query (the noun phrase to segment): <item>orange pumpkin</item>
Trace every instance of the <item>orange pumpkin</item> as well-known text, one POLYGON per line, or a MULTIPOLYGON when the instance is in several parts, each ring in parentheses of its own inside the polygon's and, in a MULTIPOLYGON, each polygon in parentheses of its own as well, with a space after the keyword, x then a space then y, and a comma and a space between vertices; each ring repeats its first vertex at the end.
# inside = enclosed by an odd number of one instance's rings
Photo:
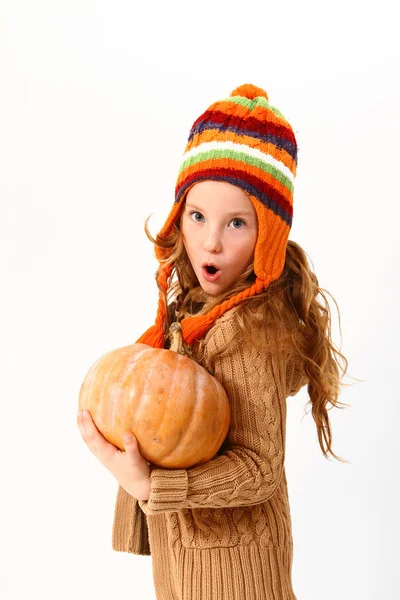
POLYGON ((223 385, 204 368, 186 355, 183 349, 179 323, 173 323, 170 328, 171 346, 170 350, 154 348, 144 344, 135 344, 122 347, 103 355, 92 365, 81 386, 79 397, 79 408, 89 410, 97 427, 105 438, 120 449, 124 451, 123 434, 129 430, 136 436, 140 452, 147 461, 158 466, 168 468, 185 468, 204 463, 213 458, 221 446, 228 432, 230 421, 230 406, 223 385))

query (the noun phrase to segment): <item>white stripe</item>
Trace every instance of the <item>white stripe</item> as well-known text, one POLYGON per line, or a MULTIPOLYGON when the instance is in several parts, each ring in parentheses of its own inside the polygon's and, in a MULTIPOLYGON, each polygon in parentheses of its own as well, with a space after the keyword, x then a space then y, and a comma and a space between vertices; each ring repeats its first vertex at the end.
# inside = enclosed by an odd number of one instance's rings
POLYGON ((229 141, 220 142, 216 142, 205 142, 184 153, 182 160, 183 163, 187 159, 196 155, 201 152, 220 149, 223 150, 228 149, 245 153, 251 156, 259 159, 265 163, 273 166, 280 170, 284 175, 288 177, 293 184, 295 179, 294 175, 286 165, 269 154, 262 152, 258 149, 250 147, 246 144, 241 144, 229 141))

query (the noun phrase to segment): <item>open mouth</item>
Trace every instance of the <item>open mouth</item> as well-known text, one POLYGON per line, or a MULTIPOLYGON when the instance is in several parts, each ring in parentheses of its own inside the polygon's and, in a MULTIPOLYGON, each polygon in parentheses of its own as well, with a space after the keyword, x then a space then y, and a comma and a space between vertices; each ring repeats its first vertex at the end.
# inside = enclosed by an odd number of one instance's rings
POLYGON ((202 270, 204 278, 208 281, 216 281, 217 278, 219 278, 221 271, 215 265, 211 264, 207 264, 203 265, 202 270))
POLYGON ((215 266, 209 265, 208 264, 205 268, 209 274, 215 274, 218 270, 215 266))

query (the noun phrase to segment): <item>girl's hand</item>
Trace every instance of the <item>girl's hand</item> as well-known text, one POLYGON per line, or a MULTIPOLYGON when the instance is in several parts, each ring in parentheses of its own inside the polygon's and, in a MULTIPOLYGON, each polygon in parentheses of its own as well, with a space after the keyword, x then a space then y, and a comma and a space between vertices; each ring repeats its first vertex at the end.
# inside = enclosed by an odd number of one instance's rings
POLYGON ((114 476, 122 487, 131 495, 139 500, 148 500, 150 492, 150 474, 151 470, 149 464, 140 453, 136 439, 133 435, 128 432, 124 433, 124 439, 125 451, 123 451, 107 441, 97 428, 93 421, 90 412, 86 410, 82 411, 79 410, 77 418, 78 426, 82 437, 90 450, 100 461, 114 476), (130 437, 130 440, 125 439, 126 436, 130 437))

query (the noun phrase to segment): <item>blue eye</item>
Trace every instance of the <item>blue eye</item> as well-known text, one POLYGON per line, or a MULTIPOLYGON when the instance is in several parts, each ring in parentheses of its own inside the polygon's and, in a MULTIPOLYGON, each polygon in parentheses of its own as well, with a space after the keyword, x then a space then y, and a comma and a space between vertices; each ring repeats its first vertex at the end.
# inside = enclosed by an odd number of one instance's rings
MULTIPOLYGON (((237 222, 244 224, 243 225, 245 224, 243 220, 241 219, 234 219, 230 222, 234 223, 234 222, 238 223, 237 222)), ((233 227, 236 228, 242 228, 240 227, 233 227)))
MULTIPOLYGON (((195 215, 199 215, 203 218, 204 218, 202 214, 200 212, 196 211, 192 211, 190 214, 190 216, 195 215)), ((195 221, 200 222, 202 222, 196 218, 194 218, 195 221)))
MULTIPOLYGON (((204 221, 204 216, 198 211, 192 211, 188 214, 192 217, 194 216, 194 221, 199 222, 199 223, 204 221), (201 216, 198 219, 197 216, 201 216)), ((243 228, 245 224, 245 222, 241 219, 232 219, 231 223, 239 223, 239 226, 235 226, 232 228, 237 229, 243 228)))

